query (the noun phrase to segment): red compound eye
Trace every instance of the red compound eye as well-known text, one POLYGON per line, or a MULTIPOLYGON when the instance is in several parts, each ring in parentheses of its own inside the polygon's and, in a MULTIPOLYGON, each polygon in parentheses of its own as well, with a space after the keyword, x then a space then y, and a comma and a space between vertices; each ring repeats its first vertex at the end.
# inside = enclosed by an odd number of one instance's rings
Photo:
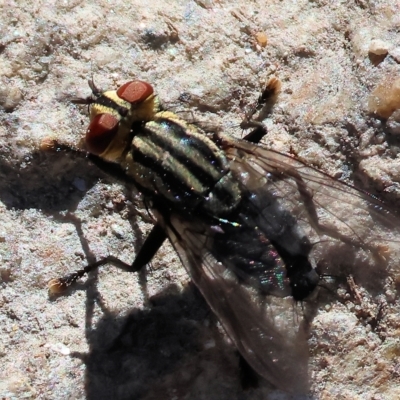
POLYGON ((121 86, 117 91, 117 95, 124 100, 130 103, 135 103, 142 102, 147 99, 151 95, 152 95, 154 91, 152 86, 148 83, 143 81, 130 81, 121 86))
POLYGON ((93 154, 98 155, 104 152, 114 138, 117 134, 119 126, 119 121, 111 114, 104 113, 106 114, 100 114, 95 116, 91 122, 86 133, 86 146, 88 151, 93 154))

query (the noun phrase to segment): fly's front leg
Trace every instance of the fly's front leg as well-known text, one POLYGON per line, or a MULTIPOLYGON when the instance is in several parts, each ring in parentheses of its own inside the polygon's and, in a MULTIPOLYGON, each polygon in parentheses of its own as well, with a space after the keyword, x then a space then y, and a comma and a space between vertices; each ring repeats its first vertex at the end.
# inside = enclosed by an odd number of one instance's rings
POLYGON ((48 286, 51 293, 56 294, 64 292, 79 279, 90 272, 95 270, 101 266, 107 264, 111 264, 127 272, 136 272, 149 263, 163 243, 166 239, 166 235, 164 230, 160 224, 156 224, 146 239, 143 245, 132 264, 126 263, 111 255, 70 274, 63 277, 50 280, 48 286))

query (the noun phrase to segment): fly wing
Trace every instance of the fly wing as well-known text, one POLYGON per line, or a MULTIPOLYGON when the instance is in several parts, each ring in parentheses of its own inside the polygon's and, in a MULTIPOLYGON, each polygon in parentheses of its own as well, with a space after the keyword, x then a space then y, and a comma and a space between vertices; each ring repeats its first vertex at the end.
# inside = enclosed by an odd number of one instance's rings
POLYGON ((216 259, 213 254, 214 250, 214 237, 213 229, 200 221, 188 221, 178 215, 172 215, 166 225, 166 232, 171 242, 192 279, 223 326, 228 335, 242 355, 253 368, 275 386, 286 391, 298 393, 305 393, 308 389, 307 365, 308 361, 308 349, 305 336, 299 328, 299 322, 294 312, 292 299, 279 299, 273 296, 260 296, 257 290, 253 287, 243 284, 234 272, 216 259))
POLYGON ((283 299, 275 297, 276 290, 284 296, 291 292, 284 273, 289 271, 278 254, 293 255, 296 265, 300 266, 312 261, 313 266, 322 267, 333 275, 338 275, 338 268, 350 267, 352 274, 374 284, 386 277, 385 271, 398 273, 400 253, 400 218, 382 202, 368 194, 333 178, 295 159, 254 144, 220 135, 217 142, 228 157, 233 176, 239 182, 242 195, 241 207, 232 221, 218 220, 215 227, 194 217, 191 221, 174 213, 164 225, 168 236, 193 280, 222 324, 229 336, 243 356, 256 371, 277 387, 284 390, 299 393, 307 391, 308 384, 307 373, 308 349, 304 333, 294 312, 291 297, 283 299), (371 280, 371 274, 380 278, 371 280), (275 282, 271 283, 274 276, 278 276, 275 282), (274 251, 278 245, 280 252, 274 251))
POLYGON ((293 215, 313 245, 313 254, 318 262, 330 257, 335 259, 334 266, 327 272, 335 274, 339 265, 350 264, 355 275, 375 274, 390 270, 398 274, 400 254, 400 216, 384 203, 373 196, 335 179, 324 173, 313 168, 294 158, 242 140, 237 140, 221 135, 220 143, 230 161, 231 169, 235 177, 242 185, 242 191, 257 192, 257 190, 267 191, 280 201, 281 206, 293 215))

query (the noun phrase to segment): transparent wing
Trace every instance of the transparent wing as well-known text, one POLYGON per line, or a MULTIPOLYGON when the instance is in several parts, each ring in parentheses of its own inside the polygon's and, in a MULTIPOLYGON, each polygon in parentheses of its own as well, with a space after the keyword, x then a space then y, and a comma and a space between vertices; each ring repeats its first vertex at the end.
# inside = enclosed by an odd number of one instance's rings
MULTIPOLYGON (((398 273, 400 262, 400 216, 378 199, 364 192, 337 180, 293 158, 244 141, 221 136, 221 145, 231 162, 231 169, 235 177, 243 185, 242 189, 250 192, 267 191, 280 200, 281 206, 297 219, 299 225, 313 244, 313 255, 319 265, 329 264, 328 273, 335 275, 342 266, 350 267, 351 272, 366 282, 374 276, 384 276, 387 272, 398 273)), ((255 198, 254 206, 259 207, 259 199, 255 198)))
POLYGON ((300 276, 312 265, 318 267, 318 273, 327 273, 338 276, 343 268, 362 283, 384 284, 385 278, 398 273, 400 262, 400 217, 382 202, 366 193, 339 181, 295 159, 250 143, 221 135, 218 141, 230 161, 231 171, 241 186, 242 201, 238 211, 227 221, 217 219, 215 227, 203 221, 172 215, 166 226, 167 234, 193 280, 241 353, 253 368, 278 388, 296 393, 305 392, 308 386, 307 371, 308 348, 299 315, 293 313, 293 302, 290 297, 283 299, 274 295, 289 296, 293 287, 285 276, 297 271, 300 276))
POLYGON ((240 352, 250 365, 261 375, 278 388, 289 392, 304 393, 308 388, 307 368, 308 360, 308 349, 304 332, 299 327, 299 316, 293 311, 293 303, 291 299, 280 299, 273 296, 260 296, 258 290, 246 285, 227 267, 216 259, 213 254, 215 247, 214 239, 215 233, 209 226, 199 221, 188 221, 177 215, 173 215, 167 224, 166 231, 171 242, 192 279, 222 324, 225 330, 240 352))

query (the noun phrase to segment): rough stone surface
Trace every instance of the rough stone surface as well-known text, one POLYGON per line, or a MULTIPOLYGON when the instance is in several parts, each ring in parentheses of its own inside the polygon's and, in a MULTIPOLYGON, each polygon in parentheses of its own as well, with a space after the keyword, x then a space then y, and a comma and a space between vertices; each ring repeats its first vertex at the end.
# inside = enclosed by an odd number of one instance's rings
POLYGON ((342 303, 332 296, 315 313, 309 332, 311 392, 308 396, 291 396, 270 388, 264 381, 258 388, 244 391, 239 382, 238 357, 210 311, 193 286, 171 247, 165 244, 147 270, 139 274, 124 273, 111 266, 103 268, 86 283, 62 297, 48 297, 47 280, 62 275, 110 253, 130 262, 152 227, 132 194, 85 162, 60 153, 43 152, 40 145, 42 138, 54 137, 66 143, 77 144, 88 122, 85 108, 72 105, 68 98, 89 95, 87 80, 93 78, 98 87, 113 88, 135 78, 151 82, 164 102, 178 112, 189 109, 191 117, 241 137, 239 126, 246 106, 254 104, 265 81, 273 74, 282 80, 282 93, 270 116, 264 121, 270 131, 263 144, 281 152, 295 154, 308 163, 332 175, 360 185, 397 207, 400 199, 400 174, 398 129, 393 118, 388 130, 386 121, 399 106, 397 86, 386 87, 399 79, 399 2, 386 0, 333 2, 329 1, 230 1, 168 0, 160 2, 126 1, 9 1, 0 3, 0 397, 4 399, 280 399, 400 399, 399 376, 400 333, 398 292, 389 288, 380 294, 360 288, 359 302, 347 297, 345 287, 342 303), (375 330, 366 316, 378 315, 379 304, 386 304, 382 319, 375 330), (388 51, 371 54, 371 42, 384 43, 388 51))

